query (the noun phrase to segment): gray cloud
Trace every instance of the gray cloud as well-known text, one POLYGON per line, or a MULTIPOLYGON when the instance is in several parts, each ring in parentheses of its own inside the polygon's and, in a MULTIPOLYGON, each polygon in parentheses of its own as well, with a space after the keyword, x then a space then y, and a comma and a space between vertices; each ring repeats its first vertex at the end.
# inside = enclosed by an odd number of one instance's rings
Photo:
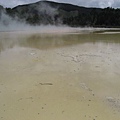
MULTIPOLYGON (((50 0, 53 1, 58 2, 69 3, 81 6, 92 7, 101 7, 99 8, 111 7, 120 8, 120 0, 89 0, 91 1, 83 0, 50 0)), ((18 5, 26 4, 36 2, 41 0, 0 0, 0 4, 4 6, 5 7, 14 7, 18 5)))
POLYGON ((38 1, 40 0, 0 0, 0 5, 3 5, 5 7, 15 7, 15 6, 24 4, 33 3, 38 1))

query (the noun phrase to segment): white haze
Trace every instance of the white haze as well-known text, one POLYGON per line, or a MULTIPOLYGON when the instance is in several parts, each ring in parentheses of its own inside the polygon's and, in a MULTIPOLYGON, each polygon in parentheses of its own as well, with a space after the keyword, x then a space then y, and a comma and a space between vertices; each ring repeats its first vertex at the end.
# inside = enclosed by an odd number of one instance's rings
POLYGON ((26 25, 23 21, 22 23, 17 21, 18 20, 14 20, 14 19, 10 17, 6 14, 5 14, 3 11, 1 15, 0 26, 0 31, 11 31, 22 30, 28 27, 28 25, 26 25))
MULTIPOLYGON (((7 15, 5 11, 3 11, 0 18, 0 31, 4 31, 2 32, 9 31, 25 31, 29 32, 28 31, 45 33, 54 32, 70 32, 71 28, 66 26, 63 26, 61 20, 56 21, 58 22, 57 26, 49 25, 36 25, 34 26, 26 23, 26 20, 22 19, 19 19, 16 15, 15 18, 13 18, 8 15, 7 15)), ((55 24, 55 15, 59 14, 58 13, 57 8, 54 8, 47 4, 44 4, 43 2, 43 4, 39 6, 40 5, 36 5, 34 6, 36 10, 40 13, 45 14, 51 17, 53 24, 55 24)), ((30 15, 26 13, 26 16, 30 15)), ((44 21, 45 23, 45 18, 44 21)))
POLYGON ((63 33, 61 34, 66 33, 64 34, 69 33, 88 33, 98 30, 104 30, 107 28, 94 28, 86 27, 82 28, 78 27, 79 28, 74 28, 60 24, 58 26, 52 25, 44 25, 32 26, 28 24, 25 23, 25 21, 22 21, 22 22, 18 20, 15 20, 10 17, 4 13, 3 12, 1 17, 0 24, 0 32, 16 32, 31 33, 52 33, 59 34, 63 33))
MULTIPOLYGON (((63 25, 62 24, 61 20, 58 20, 59 24, 58 22, 57 26, 53 25, 36 25, 34 26, 26 23, 25 20, 18 19, 17 15, 14 19, 6 14, 4 10, 1 15, 0 22, 0 32, 32 32, 47 33, 61 33, 72 32, 76 31, 75 27, 74 29, 70 27, 63 25)), ((48 15, 52 18, 53 24, 55 23, 54 17, 57 13, 58 15, 57 7, 56 9, 46 4, 42 4, 42 6, 37 6, 39 5, 35 6, 35 8, 36 10, 44 14, 44 13, 48 15)))
MULTIPOLYGON (((3 11, 0 18, 0 32, 7 32, 5 31, 10 32, 12 31, 17 32, 31 32, 48 33, 80 33, 87 32, 85 33, 91 32, 95 30, 96 30, 96 28, 92 29, 94 28, 87 28, 89 27, 83 28, 74 28, 63 25, 62 26, 62 21, 60 20, 56 21, 58 22, 57 26, 53 25, 39 25, 33 26, 26 23, 25 20, 18 19, 17 17, 17 15, 14 19, 9 16, 4 12, 6 11, 3 11)), ((53 8, 47 4, 42 4, 42 6, 35 6, 36 10, 43 13, 44 15, 44 13, 50 16, 51 16, 53 23, 55 23, 54 16, 58 14, 57 8, 53 8)))
MULTIPOLYGON (((42 3, 42 5, 39 5, 35 6, 35 9, 40 13, 45 14, 51 17, 51 18, 53 22, 54 25, 55 23, 55 17, 58 13, 58 8, 54 8, 50 6, 50 5, 46 3, 42 3)), ((58 24, 61 25, 62 23, 63 22, 59 19, 58 21, 57 19, 58 24)))
POLYGON ((59 26, 45 25, 32 26, 28 24, 25 23, 25 21, 21 21, 23 22, 16 20, 15 20, 4 13, 2 13, 0 23, 0 32, 12 32, 10 31, 18 32, 22 31, 26 32, 24 31, 29 32, 37 32, 44 33, 59 32, 70 32, 71 30, 71 28, 66 26, 60 25, 59 26))

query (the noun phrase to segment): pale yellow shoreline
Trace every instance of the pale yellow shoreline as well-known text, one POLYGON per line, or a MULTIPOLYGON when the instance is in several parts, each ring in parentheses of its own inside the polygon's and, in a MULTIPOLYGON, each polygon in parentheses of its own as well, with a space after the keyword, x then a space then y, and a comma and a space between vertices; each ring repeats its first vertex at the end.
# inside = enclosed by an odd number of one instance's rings
POLYGON ((119 31, 120 29, 120 28, 102 28, 86 27, 80 27, 74 28, 76 27, 61 26, 41 26, 37 27, 29 27, 26 29, 6 30, 0 31, 0 33, 11 33, 15 34, 13 33, 20 34, 88 34, 94 32, 98 32, 106 34, 111 33, 118 33, 120 32, 116 32, 114 31, 119 31), (110 32, 111 30, 115 32, 110 32))
MULTIPOLYGON (((71 37, 70 35, 58 38, 56 36, 52 38, 46 37, 39 37, 35 35, 32 39, 24 36, 21 37, 9 35, 0 37, 4 40, 0 43, 3 45, 0 54, 0 118, 2 120, 119 120, 120 118, 120 95, 119 93, 120 89, 119 84, 120 72, 120 48, 119 44, 115 43, 108 43, 100 42, 96 43, 92 42, 86 42, 82 44, 80 42, 71 44, 72 41, 68 42, 68 41, 71 37), (51 45, 53 49, 49 49, 47 45, 51 45), (32 44, 33 41, 37 42, 37 44, 32 44), (42 50, 42 44, 45 47, 42 50), (6 40, 6 45, 3 41, 6 40), (20 39, 23 37, 25 39, 20 39), (56 39, 52 41, 51 39, 56 39), (57 43, 54 41, 58 41, 57 43), (44 44, 42 43, 47 42, 44 44)), ((75 38, 82 40, 82 37, 78 36, 75 38)))

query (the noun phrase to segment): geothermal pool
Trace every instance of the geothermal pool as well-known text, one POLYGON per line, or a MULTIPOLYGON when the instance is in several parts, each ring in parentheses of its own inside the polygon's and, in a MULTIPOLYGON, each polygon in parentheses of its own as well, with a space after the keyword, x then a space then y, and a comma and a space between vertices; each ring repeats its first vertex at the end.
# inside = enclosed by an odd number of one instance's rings
POLYGON ((1 32, 0 35, 0 120, 119 120, 120 118, 120 33, 117 32, 113 34, 108 32, 103 34, 95 32, 78 34, 73 33, 59 34, 42 33, 12 32, 1 32))

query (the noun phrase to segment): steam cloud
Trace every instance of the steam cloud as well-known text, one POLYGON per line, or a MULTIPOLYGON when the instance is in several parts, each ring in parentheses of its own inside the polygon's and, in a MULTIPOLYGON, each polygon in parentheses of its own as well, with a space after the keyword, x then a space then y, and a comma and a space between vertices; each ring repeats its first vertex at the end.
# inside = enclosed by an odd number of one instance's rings
POLYGON ((26 23, 21 23, 16 20, 15 20, 7 15, 5 12, 3 12, 1 13, 0 26, 0 31, 8 31, 19 30, 23 28, 25 24, 26 23))
MULTIPOLYGON (((43 18, 44 22, 44 23, 48 23, 49 19, 50 16, 51 19, 52 19, 53 25, 54 26, 52 26, 48 24, 46 24, 47 26, 40 24, 41 25, 31 26, 29 23, 28 25, 24 19, 21 20, 17 15, 13 18, 6 14, 5 10, 2 11, 0 15, 0 31, 26 31, 31 32, 29 31, 33 32, 46 33, 51 33, 51 32, 55 33, 58 32, 56 33, 72 32, 72 33, 75 32, 79 32, 83 31, 86 32, 93 31, 93 28, 72 28, 67 26, 63 26, 62 23, 63 22, 59 19, 56 21, 60 24, 57 24, 57 26, 54 25, 56 25, 55 21, 56 23, 55 17, 58 13, 58 8, 54 8, 48 5, 43 3, 41 7, 41 5, 39 6, 34 4, 35 6, 33 7, 37 10, 36 11, 40 13, 41 16, 43 14, 42 18, 43 17, 45 17, 44 20, 43 18), (49 16, 49 17, 47 17, 43 16, 45 15, 49 16)), ((20 8, 19 10, 21 10, 20 8)), ((29 14, 28 15, 29 17, 29 14)))
MULTIPOLYGON (((15 20, 7 15, 3 12, 1 15, 0 26, 0 33, 1 31, 3 32, 7 32, 5 31, 12 32, 10 31, 16 32, 18 31, 19 32, 38 33, 36 32, 41 33, 59 33, 57 34, 64 33, 78 33, 76 32, 80 33, 91 32, 97 29, 93 28, 95 29, 91 28, 72 28, 61 24, 57 26, 53 25, 48 25, 44 26, 46 25, 33 26, 26 24, 25 21, 22 21, 22 22, 16 19, 17 20, 15 20)), ((51 9, 50 15, 55 15, 51 12, 55 10, 53 9, 51 9)), ((46 12, 48 12, 47 10, 46 12)), ((44 12, 44 9, 43 10, 44 12)))
MULTIPOLYGON (((32 26, 28 24, 26 24, 24 20, 22 21, 15 19, 14 19, 9 16, 4 12, 2 12, 0 22, 0 32, 3 31, 1 32, 12 31, 16 31, 21 32, 19 31, 23 32, 22 31, 26 32, 25 31, 30 33, 30 32, 34 33, 32 32, 38 33, 36 32, 43 33, 61 33, 72 32, 76 32, 77 30, 76 28, 72 28, 67 26, 62 26, 64 25, 59 24, 59 26, 51 25, 46 25, 32 26)), ((54 18, 53 16, 57 13, 55 10, 56 9, 50 9, 52 10, 48 9, 50 10, 46 11, 47 12, 45 13, 50 15, 54 18)), ((42 11, 41 10, 39 11, 44 12, 45 10, 43 6, 42 11)))
MULTIPOLYGON (((21 31, 25 30, 34 31, 46 32, 44 31, 48 32, 49 31, 50 32, 51 27, 53 30, 54 31, 55 31, 57 27, 55 26, 48 25, 49 20, 50 19, 46 17, 45 15, 49 16, 52 20, 52 23, 55 24, 55 15, 57 15, 58 14, 57 9, 52 7, 47 4, 41 3, 43 4, 38 6, 34 6, 35 10, 41 15, 44 15, 41 17, 45 17, 47 18, 40 18, 43 19, 43 23, 47 24, 47 26, 41 24, 41 25, 32 26, 32 25, 25 23, 27 22, 23 19, 19 19, 17 15, 13 18, 8 15, 7 15, 5 10, 3 11, 1 11, 0 18, 0 31, 21 31), (46 31, 47 29, 48 31, 46 31)), ((59 21, 58 19, 59 25, 59 29, 60 27, 61 25, 62 27, 61 23, 60 19, 59 21)), ((21 10, 20 8, 19 11, 21 10)), ((29 17, 29 14, 28 15, 29 17)))

